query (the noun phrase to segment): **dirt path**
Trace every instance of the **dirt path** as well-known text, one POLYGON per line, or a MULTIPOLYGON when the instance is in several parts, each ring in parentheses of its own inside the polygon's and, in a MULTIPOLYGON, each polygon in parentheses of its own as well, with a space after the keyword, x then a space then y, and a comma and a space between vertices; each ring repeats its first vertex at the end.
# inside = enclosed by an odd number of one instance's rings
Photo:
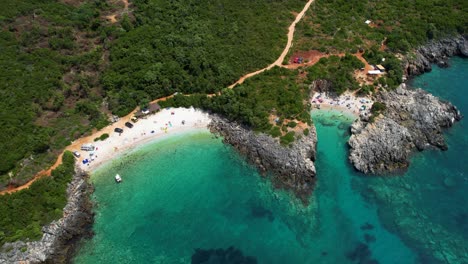
POLYGON ((305 13, 309 8, 310 6, 314 1, 315 0, 308 0, 303 9, 296 17, 295 19, 289 27, 288 30, 287 39, 287 43, 281 54, 276 61, 264 68, 247 74, 243 76, 238 80, 236 82, 229 86, 229 88, 232 88, 237 85, 243 83, 246 79, 261 73, 272 68, 276 66, 284 67, 283 62, 288 53, 290 48, 291 48, 295 30, 296 24, 301 20, 305 13))
MULTIPOLYGON (((314 0, 308 0, 303 9, 296 17, 295 19, 289 27, 287 37, 288 38, 287 43, 283 51, 276 61, 264 68, 251 73, 246 74, 233 84, 228 87, 232 89, 235 85, 243 83, 246 79, 258 74, 275 66, 285 67, 282 63, 287 55, 292 45, 296 24, 300 21, 314 0)), ((116 127, 123 127, 125 123, 130 121, 137 109, 135 109, 126 116, 122 118, 117 122, 102 129, 94 132, 88 136, 80 138, 70 144, 64 151, 70 151, 79 150, 81 145, 86 143, 93 142, 95 138, 105 133, 111 134, 116 127)), ((0 195, 16 192, 27 188, 38 179, 51 175, 51 171, 62 163, 63 152, 62 152, 55 163, 49 169, 41 171, 37 175, 24 185, 15 188, 11 188, 0 192, 0 195)), ((122 0, 124 4, 124 9, 117 13, 105 17, 112 23, 118 22, 117 21, 116 17, 120 14, 128 12, 129 3, 128 0, 122 0)), ((174 95, 168 96, 154 100, 152 103, 163 101, 173 97, 174 95)), ((215 94, 210 94, 209 98, 215 94)))
POLYGON ((117 17, 122 15, 123 14, 128 12, 129 4, 128 0, 122 0, 123 4, 124 2, 124 6, 123 10, 119 11, 109 15, 106 15, 105 17, 109 22, 113 24, 117 22, 117 17))

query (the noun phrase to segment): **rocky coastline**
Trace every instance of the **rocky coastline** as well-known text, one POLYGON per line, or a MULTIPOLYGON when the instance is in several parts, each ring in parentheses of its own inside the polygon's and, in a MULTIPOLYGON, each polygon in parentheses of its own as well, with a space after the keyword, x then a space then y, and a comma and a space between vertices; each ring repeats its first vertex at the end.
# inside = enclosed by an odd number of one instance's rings
POLYGON ((367 174, 375 174, 396 173, 405 171, 409 165, 409 159, 412 153, 417 150, 421 151, 430 148, 446 150, 447 146, 443 136, 443 129, 451 126, 462 118, 460 112, 451 103, 443 101, 421 89, 411 89, 402 84, 396 90, 389 92, 382 92, 376 95, 376 99, 386 105, 386 110, 372 122, 361 118, 353 123, 351 127, 351 136, 348 143, 350 147, 349 160, 357 170, 367 174))
POLYGON ((92 187, 87 181, 86 175, 80 171, 76 171, 74 176, 67 189, 67 200, 68 202, 63 211, 63 217, 42 228, 43 234, 41 240, 28 242, 19 241, 3 245, 0 252, 0 263, 69 263, 81 238, 92 236, 91 228, 93 221, 92 205, 89 198, 92 191, 92 187))
POLYGON ((279 141, 266 134, 260 133, 256 133, 250 129, 217 115, 211 115, 212 121, 209 126, 211 132, 220 135, 224 138, 224 142, 231 145, 238 151, 247 158, 247 160, 256 166, 262 174, 271 173, 273 182, 276 187, 292 190, 301 201, 306 204, 315 185, 316 177, 316 172, 314 163, 316 155, 316 147, 317 137, 314 125, 309 128, 310 132, 307 136, 303 135, 300 139, 296 139, 292 145, 287 147, 280 145, 279 141))
MULTIPOLYGON (((350 147, 349 160, 357 170, 367 174, 380 174, 404 172, 409 165, 409 159, 412 153, 417 150, 421 151, 430 148, 446 150, 447 146, 443 137, 443 129, 450 127, 462 117, 459 111, 450 102, 446 102, 420 89, 411 89, 402 84, 396 90, 388 92, 380 92, 375 96, 376 101, 386 104, 386 110, 372 123, 365 117, 355 121, 351 127, 351 137, 348 143, 350 147)), ((404 67, 407 79, 431 71, 431 64, 435 63, 441 66, 448 66, 447 59, 452 56, 468 57, 468 42, 465 36, 458 36, 430 42, 417 50, 406 58, 404 67)))
POLYGON ((438 40, 434 40, 418 48, 414 53, 406 57, 404 64, 406 79, 431 71, 432 67, 431 64, 436 64, 442 67, 448 67, 448 59, 453 56, 457 56, 468 57, 468 42, 467 40, 468 36, 456 36, 438 40))

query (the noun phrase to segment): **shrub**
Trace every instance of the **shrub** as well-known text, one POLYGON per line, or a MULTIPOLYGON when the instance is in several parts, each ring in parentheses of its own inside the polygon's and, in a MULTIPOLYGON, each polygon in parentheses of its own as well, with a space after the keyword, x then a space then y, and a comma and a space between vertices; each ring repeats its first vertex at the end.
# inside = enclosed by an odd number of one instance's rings
POLYGON ((105 133, 100 136, 94 139, 94 141, 102 141, 106 140, 109 136, 109 134, 105 133))
POLYGON ((273 126, 271 130, 269 132, 270 135, 275 138, 281 136, 282 133, 281 132, 280 127, 276 126, 273 126))
POLYGON ((293 121, 291 121, 288 123, 288 127, 293 128, 297 126, 297 123, 293 121))
POLYGON ((280 137, 280 143, 283 145, 287 145, 291 144, 294 140, 294 135, 296 134, 292 131, 290 132, 289 132, 284 136, 280 137))

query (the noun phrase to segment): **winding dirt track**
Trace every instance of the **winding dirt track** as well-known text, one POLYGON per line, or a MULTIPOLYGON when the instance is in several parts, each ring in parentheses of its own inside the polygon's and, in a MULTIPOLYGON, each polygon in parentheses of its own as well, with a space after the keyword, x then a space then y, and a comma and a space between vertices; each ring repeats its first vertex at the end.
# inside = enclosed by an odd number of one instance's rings
POLYGON ((310 6, 314 1, 315 0, 309 0, 304 7, 301 12, 297 15, 295 19, 289 27, 288 30, 287 39, 287 43, 283 51, 276 61, 264 68, 251 73, 249 73, 243 76, 237 81, 228 87, 232 88, 237 85, 242 83, 247 79, 251 77, 261 73, 266 70, 268 70, 274 67, 275 66, 284 67, 283 62, 288 53, 290 48, 291 48, 295 30, 296 24, 301 20, 305 13, 309 8, 310 6))
MULTIPOLYGON (((283 51, 276 61, 264 68, 251 73, 246 74, 233 84, 228 87, 232 89, 235 85, 243 83, 246 79, 270 69, 276 66, 285 67, 282 63, 287 55, 292 45, 296 24, 300 21, 314 0, 308 0, 301 12, 296 17, 288 29, 287 39, 287 43, 283 51)), ((98 137, 104 133, 113 133, 114 128, 123 126, 127 122, 128 122, 137 110, 137 108, 126 116, 122 118, 117 122, 91 134, 91 135, 77 139, 63 151, 69 151, 80 149, 80 146, 85 143, 93 142, 94 138, 98 137)), ((27 188, 38 179, 51 175, 51 171, 62 163, 63 152, 62 152, 57 159, 54 165, 47 169, 40 172, 28 182, 21 186, 1 191, 0 195, 2 195, 16 192, 27 188)), ((172 95, 154 100, 152 103, 163 101, 173 97, 173 95, 172 95)), ((122 12, 128 11, 129 4, 128 0, 122 0, 124 3, 124 11, 122 12)), ((212 97, 213 95, 207 95, 212 97)))

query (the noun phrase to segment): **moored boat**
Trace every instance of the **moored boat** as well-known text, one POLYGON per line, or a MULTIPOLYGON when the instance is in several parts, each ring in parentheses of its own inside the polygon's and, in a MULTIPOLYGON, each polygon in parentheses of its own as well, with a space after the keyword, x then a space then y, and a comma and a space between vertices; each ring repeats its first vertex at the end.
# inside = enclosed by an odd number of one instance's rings
POLYGON ((115 181, 118 183, 122 182, 122 179, 119 174, 116 174, 115 177, 115 181))

